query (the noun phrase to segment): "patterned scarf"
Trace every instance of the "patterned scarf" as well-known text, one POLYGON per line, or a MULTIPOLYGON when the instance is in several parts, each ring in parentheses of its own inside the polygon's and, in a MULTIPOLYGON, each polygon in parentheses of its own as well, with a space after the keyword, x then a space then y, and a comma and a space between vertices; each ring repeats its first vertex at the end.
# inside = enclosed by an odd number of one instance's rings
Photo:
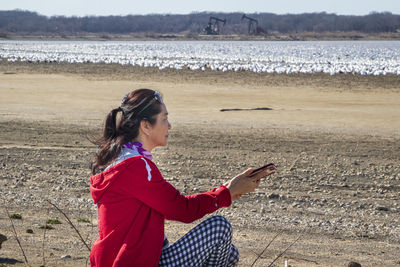
POLYGON ((141 155, 150 160, 152 160, 152 154, 146 150, 142 147, 142 143, 141 142, 137 142, 131 143, 133 142, 129 142, 125 144, 124 143, 123 147, 135 150, 136 151, 141 155))

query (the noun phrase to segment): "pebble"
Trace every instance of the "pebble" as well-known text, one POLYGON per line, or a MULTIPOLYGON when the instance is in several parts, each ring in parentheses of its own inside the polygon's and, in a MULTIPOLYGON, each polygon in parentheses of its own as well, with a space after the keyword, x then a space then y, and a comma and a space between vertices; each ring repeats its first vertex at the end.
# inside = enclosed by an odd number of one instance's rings
POLYGON ((357 262, 351 261, 353 262, 349 262, 348 267, 361 267, 361 264, 357 262))
POLYGON ((279 199, 280 197, 280 195, 279 194, 271 193, 272 194, 268 195, 268 198, 271 199, 279 199))
POLYGON ((63 255, 59 258, 64 259, 71 259, 72 258, 71 255, 63 255))
POLYGON ((0 234, 0 248, 1 250, 1 246, 4 241, 8 240, 6 236, 2 234, 0 234))
POLYGON ((378 206, 377 205, 376 210, 381 211, 389 211, 389 208, 384 206, 378 206))
POLYGON ((294 202, 292 205, 292 207, 299 207, 301 203, 299 202, 294 202))

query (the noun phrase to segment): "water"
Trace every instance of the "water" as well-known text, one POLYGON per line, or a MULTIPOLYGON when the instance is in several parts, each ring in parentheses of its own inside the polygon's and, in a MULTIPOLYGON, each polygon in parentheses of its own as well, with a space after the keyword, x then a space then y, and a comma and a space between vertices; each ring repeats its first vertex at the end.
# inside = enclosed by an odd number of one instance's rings
POLYGON ((59 62, 81 63, 86 62, 127 64, 144 67, 156 67, 160 69, 167 68, 201 70, 210 69, 216 71, 251 71, 261 73, 327 73, 331 74, 344 73, 351 73, 365 75, 382 75, 391 74, 400 75, 400 42, 396 41, 319 41, 297 42, 247 41, 106 41, 0 41, 0 59, 6 59, 10 61, 59 62))

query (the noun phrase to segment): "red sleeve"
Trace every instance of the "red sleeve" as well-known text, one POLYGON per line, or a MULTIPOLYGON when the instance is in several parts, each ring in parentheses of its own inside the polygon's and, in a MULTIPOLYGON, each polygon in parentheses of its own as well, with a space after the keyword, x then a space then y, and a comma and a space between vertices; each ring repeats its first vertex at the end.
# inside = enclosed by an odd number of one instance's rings
POLYGON ((136 198, 145 204, 164 215, 166 219, 179 221, 189 223, 203 217, 205 215, 213 212, 222 207, 227 207, 231 205, 231 198, 229 189, 222 185, 218 188, 215 188, 208 192, 186 196, 180 194, 180 192, 164 179, 155 164, 146 159, 147 167, 143 159, 134 161, 127 169, 123 175, 127 180, 124 179, 128 185, 124 188, 128 194, 136 198), (151 170, 150 173, 151 179, 148 170, 149 166, 151 170))

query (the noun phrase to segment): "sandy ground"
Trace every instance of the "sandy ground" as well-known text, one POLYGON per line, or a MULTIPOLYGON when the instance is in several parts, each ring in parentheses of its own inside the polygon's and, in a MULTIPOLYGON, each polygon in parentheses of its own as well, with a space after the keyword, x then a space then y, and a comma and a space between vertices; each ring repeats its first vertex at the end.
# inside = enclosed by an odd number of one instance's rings
MULTIPOLYGON (((229 208, 216 212, 230 219, 234 229, 234 241, 241 254, 240 266, 250 266, 276 234, 277 237, 256 262, 255 266, 267 266, 296 239, 301 238, 276 262, 276 266, 283 266, 284 259, 288 259, 291 266, 345 266, 352 260, 360 262, 364 266, 400 266, 400 240, 400 166, 400 78, 396 76, 383 77, 351 75, 272 75, 243 72, 237 73, 224 73, 147 69, 116 65, 8 63, 0 61, 0 191, 6 208, 0 211, 0 232, 9 237, 0 250, 0 264, 22 266, 24 259, 16 241, 6 212, 22 214, 22 220, 13 220, 20 240, 30 264, 52 266, 59 265, 84 266, 89 252, 69 225, 64 216, 47 203, 46 198, 61 208, 78 228, 87 243, 92 243, 96 237, 96 208, 90 202, 88 187, 88 163, 95 148, 88 140, 99 134, 106 113, 119 105, 124 94, 130 90, 144 87, 156 89, 163 93, 173 127, 168 147, 154 150, 155 160, 165 177, 181 191, 188 194, 208 190, 248 167, 256 167, 267 162, 275 162, 280 172, 264 181, 257 192, 243 197, 229 208), (49 231, 41 229, 48 219, 57 218, 62 222, 49 231), (221 111, 221 109, 242 109, 238 111, 221 111), (251 110, 255 108, 268 108, 271 110, 251 110)), ((166 233, 173 242, 196 224, 166 223, 166 233)))

